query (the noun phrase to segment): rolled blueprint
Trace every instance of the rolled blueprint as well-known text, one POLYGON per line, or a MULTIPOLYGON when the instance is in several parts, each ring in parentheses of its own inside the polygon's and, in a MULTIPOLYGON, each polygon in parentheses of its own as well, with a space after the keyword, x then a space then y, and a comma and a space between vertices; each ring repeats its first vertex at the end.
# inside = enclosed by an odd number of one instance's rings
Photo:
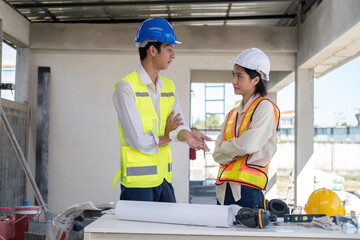
POLYGON ((119 200, 116 205, 115 212, 118 219, 122 220, 143 221, 147 222, 166 223, 174 224, 193 225, 219 227, 228 227, 232 226, 235 219, 235 216, 240 207, 232 205, 230 206, 214 205, 194 204, 174 203, 152 202, 119 200))

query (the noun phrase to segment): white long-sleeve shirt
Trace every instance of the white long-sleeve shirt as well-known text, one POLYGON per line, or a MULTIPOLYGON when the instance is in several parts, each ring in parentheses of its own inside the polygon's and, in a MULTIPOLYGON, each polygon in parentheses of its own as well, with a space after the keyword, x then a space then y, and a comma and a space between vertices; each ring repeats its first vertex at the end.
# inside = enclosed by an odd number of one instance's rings
MULTIPOLYGON (((155 154, 159 152, 158 141, 159 143, 159 136, 157 136, 151 130, 146 133, 144 131, 141 117, 136 104, 134 93, 130 84, 126 81, 122 81, 117 86, 113 94, 113 102, 115 107, 121 124, 124 130, 124 136, 127 143, 134 149, 136 149, 143 153, 151 154, 155 154)), ((164 83, 159 75, 157 76, 156 85, 154 85, 143 66, 139 64, 135 71, 139 74, 141 83, 147 86, 154 108, 159 118, 160 102, 160 95, 162 87, 164 83)), ((185 124, 183 116, 180 107, 177 93, 175 91, 175 100, 172 109, 174 112, 174 116, 179 113, 181 114, 182 121, 185 125, 181 125, 175 130, 169 133, 171 141, 178 141, 177 136, 178 132, 183 129, 190 130, 185 124)))
MULTIPOLYGON (((257 107, 252 118, 252 120, 249 127, 240 137, 234 138, 228 141, 224 141, 224 133, 225 123, 223 124, 222 129, 215 142, 215 149, 213 155, 214 160, 218 163, 226 165, 230 163, 234 157, 249 154, 248 163, 262 166, 266 166, 276 152, 276 130, 277 124, 274 115, 274 109, 272 104, 268 101, 261 101, 257 107)), ((236 123, 236 133, 238 133, 241 121, 246 110, 252 102, 261 95, 255 94, 248 100, 246 104, 242 101, 238 109, 238 119, 236 123)), ((216 185, 216 192, 218 200, 221 204, 224 204, 224 200, 226 189, 226 183, 220 185, 216 185)), ((234 197, 235 202, 241 200, 241 184, 229 183, 234 197)))

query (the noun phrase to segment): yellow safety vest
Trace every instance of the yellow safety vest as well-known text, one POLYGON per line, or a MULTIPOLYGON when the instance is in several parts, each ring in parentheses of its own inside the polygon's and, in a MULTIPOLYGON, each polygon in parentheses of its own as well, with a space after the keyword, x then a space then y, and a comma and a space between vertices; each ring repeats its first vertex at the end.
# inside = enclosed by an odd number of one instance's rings
MULTIPOLYGON (((121 125, 120 121, 118 121, 120 142, 121 144, 120 168, 113 182, 113 188, 120 174, 120 181, 123 186, 130 188, 146 188, 159 186, 165 178, 167 182, 171 183, 172 171, 172 161, 170 144, 160 147, 158 154, 146 154, 130 147, 126 141, 124 135, 124 131, 121 125)), ((157 136, 164 136, 166 124, 167 119, 171 112, 175 98, 175 87, 173 81, 161 76, 161 78, 164 82, 160 95, 160 120, 153 105, 147 86, 142 84, 136 70, 128 75, 122 80, 115 84, 114 89, 115 90, 118 83, 122 81, 127 81, 131 86, 134 92, 137 107, 139 111, 142 120, 144 132, 146 133, 150 130, 154 132, 157 136)))
MULTIPOLYGON (((265 166, 252 165, 247 163, 248 154, 241 156, 239 156, 237 160, 232 161, 229 165, 220 165, 216 182, 217 185, 221 184, 225 182, 230 182, 239 184, 263 190, 265 189, 268 181, 268 169, 269 163, 265 166)), ((269 100, 262 97, 260 97, 252 102, 244 114, 240 124, 238 137, 242 135, 246 131, 250 125, 253 115, 259 103, 264 100, 268 100, 272 103, 274 110, 274 115, 276 120, 277 126, 279 121, 279 110, 276 105, 269 100)), ((238 116, 237 108, 235 108, 229 113, 224 130, 224 141, 227 141, 231 139, 236 138, 235 131, 236 133, 236 123, 238 116)))

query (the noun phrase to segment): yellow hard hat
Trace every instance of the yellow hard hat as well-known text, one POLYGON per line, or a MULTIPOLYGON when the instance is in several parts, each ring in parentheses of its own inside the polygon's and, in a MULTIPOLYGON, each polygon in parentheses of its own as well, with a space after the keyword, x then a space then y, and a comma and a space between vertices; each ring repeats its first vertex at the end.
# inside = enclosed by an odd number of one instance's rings
POLYGON ((340 199, 336 193, 335 193, 331 190, 325 188, 322 188, 315 190, 310 196, 306 205, 304 209, 307 214, 325 214, 329 217, 334 216, 338 214, 342 215, 346 215, 346 212, 344 208, 341 203, 340 199))

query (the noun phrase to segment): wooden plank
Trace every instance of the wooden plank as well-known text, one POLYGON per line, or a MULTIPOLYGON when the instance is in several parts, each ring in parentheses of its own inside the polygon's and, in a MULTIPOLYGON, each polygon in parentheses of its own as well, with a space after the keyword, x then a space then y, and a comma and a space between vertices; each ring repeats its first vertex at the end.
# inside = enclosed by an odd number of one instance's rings
POLYGON ((38 67, 38 78, 37 101, 37 107, 36 130, 36 172, 35 179, 45 203, 47 203, 48 191, 48 156, 49 140, 48 142, 49 134, 49 112, 50 90, 50 67, 38 67))

